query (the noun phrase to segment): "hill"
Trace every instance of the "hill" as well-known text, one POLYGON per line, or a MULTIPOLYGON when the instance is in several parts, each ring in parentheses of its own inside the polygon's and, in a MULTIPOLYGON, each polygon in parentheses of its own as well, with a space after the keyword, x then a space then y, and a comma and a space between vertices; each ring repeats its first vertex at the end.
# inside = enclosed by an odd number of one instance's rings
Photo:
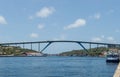
POLYGON ((37 51, 28 49, 22 48, 18 46, 0 46, 0 56, 11 56, 9 55, 14 56, 26 56, 27 53, 40 53, 37 51))
POLYGON ((84 50, 74 50, 65 52, 58 54, 61 56, 104 56, 104 53, 110 50, 109 49, 109 48, 104 47, 100 47, 98 48, 94 48, 88 49, 88 52, 87 52, 84 50))

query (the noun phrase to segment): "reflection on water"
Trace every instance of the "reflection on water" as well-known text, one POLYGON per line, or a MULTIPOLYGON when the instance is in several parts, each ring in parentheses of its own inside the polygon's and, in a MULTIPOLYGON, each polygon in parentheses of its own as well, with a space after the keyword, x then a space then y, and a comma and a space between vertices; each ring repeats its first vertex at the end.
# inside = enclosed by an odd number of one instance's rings
POLYGON ((105 58, 91 57, 1 57, 0 60, 0 77, 112 77, 117 66, 117 64, 111 63, 107 63, 105 62, 105 58))

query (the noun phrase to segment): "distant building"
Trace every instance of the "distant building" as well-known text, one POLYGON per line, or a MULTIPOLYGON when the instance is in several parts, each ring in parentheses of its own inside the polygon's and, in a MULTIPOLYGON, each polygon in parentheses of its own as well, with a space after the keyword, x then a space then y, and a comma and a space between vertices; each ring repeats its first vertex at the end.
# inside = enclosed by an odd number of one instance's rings
POLYGON ((108 44, 108 48, 120 48, 120 45, 114 45, 110 44, 109 46, 108 44))
POLYGON ((111 48, 108 50, 113 52, 118 53, 118 49, 116 48, 111 48))
POLYGON ((22 54, 25 54, 23 55, 30 56, 43 56, 43 54, 39 52, 26 52, 22 54))

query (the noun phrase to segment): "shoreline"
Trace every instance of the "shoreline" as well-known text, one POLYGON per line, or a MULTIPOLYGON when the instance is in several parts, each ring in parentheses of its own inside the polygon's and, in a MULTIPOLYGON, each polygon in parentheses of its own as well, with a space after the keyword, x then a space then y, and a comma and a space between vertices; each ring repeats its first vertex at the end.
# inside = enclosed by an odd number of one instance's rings
MULTIPOLYGON (((19 56, 7 55, 0 55, 0 57, 54 57, 54 56, 45 55, 41 56, 19 56)), ((105 58, 105 56, 59 56, 57 55, 56 57, 96 57, 105 58)))

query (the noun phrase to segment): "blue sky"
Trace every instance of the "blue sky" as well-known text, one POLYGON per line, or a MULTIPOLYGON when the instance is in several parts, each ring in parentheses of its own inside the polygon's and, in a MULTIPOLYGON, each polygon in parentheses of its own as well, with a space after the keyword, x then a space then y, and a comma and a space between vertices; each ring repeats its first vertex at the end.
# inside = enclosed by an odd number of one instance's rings
MULTIPOLYGON (((120 15, 119 17, 120 11, 120 0, 0 0, 0 42, 12 42, 29 41, 33 41, 52 40, 69 40, 90 41, 99 42, 116 43, 120 43, 119 34, 120 36, 120 25, 119 20, 120 22, 120 15)), ((79 49, 79 47, 75 45, 70 46, 72 45, 67 44, 67 47, 65 43, 64 46, 59 44, 58 46, 54 45, 53 44, 54 49, 58 50, 58 52, 62 51, 66 49, 70 50, 71 46, 74 49, 79 49)), ((50 49, 49 47, 48 51, 48 53, 50 49)), ((55 53, 55 50, 50 50, 54 51, 55 53)), ((51 48, 52 49, 52 45, 51 48)))

